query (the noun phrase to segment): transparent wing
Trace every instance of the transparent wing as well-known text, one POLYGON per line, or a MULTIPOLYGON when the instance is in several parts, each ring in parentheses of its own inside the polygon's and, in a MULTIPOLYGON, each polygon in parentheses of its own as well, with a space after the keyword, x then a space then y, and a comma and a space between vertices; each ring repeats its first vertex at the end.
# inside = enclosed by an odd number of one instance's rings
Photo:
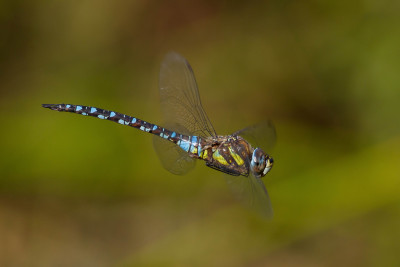
POLYGON ((276 131, 272 121, 268 120, 269 121, 264 121, 254 125, 245 128, 234 133, 233 135, 238 135, 242 137, 248 141, 253 147, 258 147, 262 149, 268 153, 275 146, 276 142, 276 131))
POLYGON ((155 150, 164 168, 172 173, 177 175, 181 175, 185 174, 189 171, 194 167, 196 162, 194 158, 189 157, 187 153, 178 146, 171 142, 161 138, 154 137, 153 142, 155 150))
MULTIPOLYGON (((159 85, 161 104, 161 109, 164 121, 167 124, 181 125, 190 132, 190 135, 195 135, 203 137, 212 136, 216 136, 215 131, 208 117, 203 109, 200 98, 196 82, 192 68, 184 57, 174 52, 170 52, 166 56, 161 65, 159 80, 159 85)), ((171 129, 170 130, 176 131, 179 129, 171 129)))
MULTIPOLYGON (((183 175, 195 167, 196 159, 190 157, 188 153, 183 150, 177 145, 165 139, 158 136, 153 136, 153 142, 154 148, 163 167, 172 173, 179 175, 183 175)), ((168 124, 165 126, 169 129, 174 129, 180 133, 186 135, 190 135, 187 129, 180 125, 174 125, 168 124)))
MULTIPOLYGON (((262 178, 257 178, 250 173, 248 177, 240 176, 230 176, 226 175, 225 178, 231 190, 235 196, 240 201, 246 206, 256 211, 269 219, 273 216, 273 211, 270 199, 266 188, 263 182, 262 178)), ((245 128, 234 133, 233 135, 239 135, 248 141, 252 146, 261 148, 266 152, 270 151, 274 146, 276 142, 276 133, 275 128, 272 122, 268 120, 245 128)))
POLYGON ((231 190, 236 198, 246 206, 254 210, 260 214, 268 218, 272 218, 273 214, 273 210, 269 196, 265 186, 261 178, 257 178, 251 174, 247 177, 241 176, 237 176, 225 175, 225 178, 231 190))

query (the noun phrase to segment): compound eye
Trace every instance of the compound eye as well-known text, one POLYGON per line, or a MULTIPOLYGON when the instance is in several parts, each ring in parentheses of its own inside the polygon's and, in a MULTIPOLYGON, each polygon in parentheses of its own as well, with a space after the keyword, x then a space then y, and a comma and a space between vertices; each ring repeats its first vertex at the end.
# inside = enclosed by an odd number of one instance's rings
POLYGON ((264 153, 260 148, 256 148, 253 153, 253 158, 254 158, 259 161, 264 157, 264 153))
POLYGON ((265 166, 265 154, 260 148, 256 148, 253 153, 252 157, 252 161, 251 164, 255 172, 259 172, 263 170, 265 166))

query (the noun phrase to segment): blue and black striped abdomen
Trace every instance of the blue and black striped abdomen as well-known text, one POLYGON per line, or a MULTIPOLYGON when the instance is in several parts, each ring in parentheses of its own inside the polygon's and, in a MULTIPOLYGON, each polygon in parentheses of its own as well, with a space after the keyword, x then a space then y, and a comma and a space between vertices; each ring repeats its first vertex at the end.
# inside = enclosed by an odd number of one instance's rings
POLYGON ((137 128, 143 131, 152 133, 156 134, 160 134, 166 130, 155 125, 147 122, 134 117, 133 117, 116 112, 94 107, 84 106, 80 105, 64 104, 42 104, 43 107, 58 111, 70 112, 80 114, 85 116, 89 116, 96 117, 102 119, 113 121, 123 125, 127 125, 132 127, 137 128))
POLYGON ((151 133, 160 137, 168 140, 176 144, 194 157, 199 158, 202 151, 201 148, 201 139, 196 136, 183 135, 156 125, 137 118, 116 112, 94 107, 80 105, 64 104, 42 104, 43 107, 62 112, 68 112, 95 117, 100 119, 109 120, 123 125, 127 125, 145 132, 151 133))

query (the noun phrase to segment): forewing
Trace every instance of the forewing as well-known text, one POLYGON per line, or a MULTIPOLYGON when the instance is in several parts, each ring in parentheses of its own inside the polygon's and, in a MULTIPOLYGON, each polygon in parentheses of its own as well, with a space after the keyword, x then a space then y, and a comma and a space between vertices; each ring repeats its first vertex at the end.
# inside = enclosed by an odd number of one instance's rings
POLYGON ((273 211, 270 199, 266 188, 261 178, 257 178, 251 174, 247 177, 243 176, 237 176, 225 175, 225 178, 231 190, 236 198, 247 207, 254 210, 263 216, 267 218, 272 218, 273 214, 273 211))
POLYGON ((262 149, 268 153, 275 146, 276 142, 276 131, 272 121, 268 120, 245 128, 234 133, 234 134, 242 137, 248 141, 254 148, 258 147, 262 149))
MULTIPOLYGON (((202 106, 195 77, 192 68, 184 57, 174 52, 170 52, 166 56, 161 65, 159 81, 159 85, 162 115, 165 123, 170 124, 180 125, 187 129, 191 135, 195 135, 203 137, 212 136, 216 136, 215 131, 207 115, 202 106)), ((177 131, 177 129, 171 129, 169 130, 177 131)))

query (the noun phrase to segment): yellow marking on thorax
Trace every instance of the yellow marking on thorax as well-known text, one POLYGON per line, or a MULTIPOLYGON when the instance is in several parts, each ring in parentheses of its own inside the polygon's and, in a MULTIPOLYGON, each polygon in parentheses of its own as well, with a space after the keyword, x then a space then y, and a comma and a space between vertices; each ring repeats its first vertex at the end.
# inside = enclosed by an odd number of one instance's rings
POLYGON ((222 155, 220 155, 218 150, 216 150, 213 154, 213 158, 220 163, 224 165, 229 165, 229 164, 222 155))
POLYGON ((234 151, 232 149, 230 145, 228 148, 231 156, 233 157, 236 162, 239 166, 244 164, 244 162, 242 158, 234 151))
POLYGON ((194 154, 197 154, 198 152, 198 148, 197 147, 193 147, 193 149, 192 147, 190 152, 194 154))
POLYGON ((201 152, 201 156, 199 156, 203 159, 207 159, 208 155, 208 150, 206 149, 201 152))

